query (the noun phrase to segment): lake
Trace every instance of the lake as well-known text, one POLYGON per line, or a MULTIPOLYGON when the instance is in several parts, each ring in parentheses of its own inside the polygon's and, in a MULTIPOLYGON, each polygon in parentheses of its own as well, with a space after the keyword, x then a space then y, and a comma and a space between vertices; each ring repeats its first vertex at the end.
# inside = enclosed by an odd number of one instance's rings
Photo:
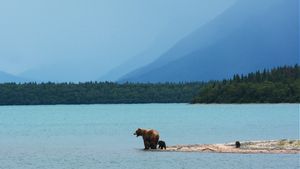
POLYGON ((121 104, 111 105, 66 105, 44 106, 0 106, 0 169, 54 169, 94 169, 104 168, 113 169, 118 168, 127 169, 151 169, 155 168, 172 169, 215 169, 219 168, 226 169, 294 169, 299 168, 299 154, 224 154, 202 153, 166 152, 144 152, 142 138, 133 136, 133 134, 137 128, 153 128, 159 130, 161 139, 166 141, 167 145, 209 143, 223 143, 248 140, 295 139, 299 139, 299 104, 258 104, 224 105, 220 104, 202 105, 178 104, 121 104))

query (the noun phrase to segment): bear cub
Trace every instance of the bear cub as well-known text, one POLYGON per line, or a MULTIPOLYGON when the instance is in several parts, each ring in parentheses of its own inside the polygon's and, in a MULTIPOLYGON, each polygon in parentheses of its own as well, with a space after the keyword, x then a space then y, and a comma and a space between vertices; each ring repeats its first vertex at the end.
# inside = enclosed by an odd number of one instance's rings
POLYGON ((240 148, 241 144, 238 140, 237 142, 236 140, 235 145, 236 148, 240 148))
POLYGON ((166 149, 166 143, 164 141, 160 140, 158 142, 158 147, 161 149, 166 149))

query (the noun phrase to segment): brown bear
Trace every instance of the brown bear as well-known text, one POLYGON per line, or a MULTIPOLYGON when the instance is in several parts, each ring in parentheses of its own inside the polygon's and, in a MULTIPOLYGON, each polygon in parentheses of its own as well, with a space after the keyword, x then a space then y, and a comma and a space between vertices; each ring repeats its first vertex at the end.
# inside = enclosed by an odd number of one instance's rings
POLYGON ((135 135, 138 137, 138 136, 142 136, 143 138, 145 150, 148 150, 149 148, 154 149, 158 148, 157 147, 158 142, 159 138, 159 132, 155 130, 151 129, 149 130, 138 128, 134 134, 135 135))

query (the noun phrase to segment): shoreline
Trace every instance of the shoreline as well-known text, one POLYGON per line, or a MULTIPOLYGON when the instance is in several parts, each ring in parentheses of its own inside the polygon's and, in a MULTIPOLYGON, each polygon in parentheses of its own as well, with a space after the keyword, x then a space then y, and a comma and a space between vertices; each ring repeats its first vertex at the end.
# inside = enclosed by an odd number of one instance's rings
POLYGON ((0 107, 8 107, 12 106, 16 107, 29 106, 79 106, 99 105, 134 105, 159 104, 174 104, 195 105, 300 105, 300 101, 299 103, 289 103, 285 102, 279 103, 241 103, 195 103, 181 102, 175 103, 177 102, 167 103, 169 102, 164 103, 160 102, 151 102, 147 103, 89 103, 83 103, 61 104, 0 104, 0 107))
POLYGON ((243 141, 239 142, 241 143, 240 149, 235 147, 235 143, 215 144, 199 144, 181 145, 167 146, 167 150, 162 150, 158 149, 157 151, 170 152, 188 152, 211 153, 227 153, 250 154, 300 154, 300 140, 291 140, 283 139, 281 140, 274 140, 252 141, 243 141))

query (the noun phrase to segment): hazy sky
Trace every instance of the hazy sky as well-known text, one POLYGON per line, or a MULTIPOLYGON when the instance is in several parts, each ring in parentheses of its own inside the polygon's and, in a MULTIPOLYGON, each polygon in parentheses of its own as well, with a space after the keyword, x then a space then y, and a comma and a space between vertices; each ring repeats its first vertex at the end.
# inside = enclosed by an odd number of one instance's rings
POLYGON ((98 0, 8 0, 6 1, 0 1, 0 70, 14 74, 18 74, 27 71, 31 71, 56 70, 68 72, 82 72, 82 76, 89 78, 99 77, 104 73, 132 57, 147 49, 158 39, 164 41, 158 37, 165 35, 163 33, 170 33, 173 37, 165 39, 168 43, 163 44, 169 45, 200 26, 214 17, 232 4, 237 0, 228 0, 224 1, 218 0, 150 0, 108 0, 104 1, 98 0), (90 77, 88 76, 89 72, 93 72, 90 77))

